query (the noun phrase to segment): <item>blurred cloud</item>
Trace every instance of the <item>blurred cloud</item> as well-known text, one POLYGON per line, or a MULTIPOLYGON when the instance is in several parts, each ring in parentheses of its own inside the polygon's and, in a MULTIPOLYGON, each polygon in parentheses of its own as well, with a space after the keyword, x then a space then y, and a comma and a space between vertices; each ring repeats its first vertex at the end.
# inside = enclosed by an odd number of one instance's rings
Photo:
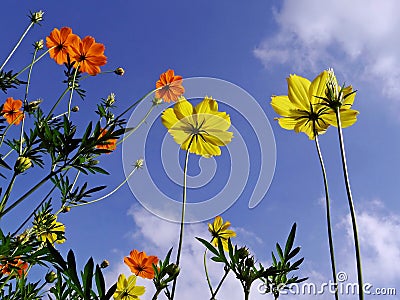
POLYGON ((285 0, 279 10, 274 13, 275 19, 278 25, 278 32, 265 39, 254 51, 255 56, 259 58, 267 69, 277 64, 284 64, 291 65, 295 71, 315 71, 332 66, 339 68, 344 72, 352 72, 352 78, 359 76, 364 80, 376 83, 384 95, 394 99, 400 95, 400 87, 398 83, 400 79, 400 39, 398 39, 400 32, 400 20, 397 15, 400 10, 400 2, 396 0, 381 1, 377 0, 355 0, 351 1, 341 0, 327 2, 315 0, 285 0))

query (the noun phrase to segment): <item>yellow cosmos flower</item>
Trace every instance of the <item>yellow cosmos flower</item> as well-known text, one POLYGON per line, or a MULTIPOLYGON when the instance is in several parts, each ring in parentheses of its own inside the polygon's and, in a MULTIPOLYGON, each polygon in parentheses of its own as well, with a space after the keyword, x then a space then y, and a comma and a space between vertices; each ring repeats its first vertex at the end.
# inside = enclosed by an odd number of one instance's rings
MULTIPOLYGON (((329 108, 323 100, 326 95, 327 85, 329 78, 329 72, 325 70, 322 72, 311 82, 307 79, 297 75, 291 75, 287 78, 288 86, 288 95, 276 96, 272 97, 271 105, 277 114, 283 117, 277 118, 281 127, 288 130, 293 130, 307 134, 310 139, 314 139, 316 134, 323 134, 330 125, 336 125, 336 120, 334 111, 329 108)), ((356 120, 357 111, 350 109, 355 97, 355 92, 345 99, 346 103, 340 111, 343 122, 343 127, 347 127, 353 124, 356 120)), ((352 87, 350 86, 343 89, 347 91, 352 91, 352 87)))
POLYGON ((231 223, 227 220, 224 224, 222 217, 218 216, 214 219, 214 220, 213 224, 208 223, 208 229, 211 234, 213 238, 211 243, 215 246, 217 247, 218 245, 218 239, 220 239, 222 243, 224 251, 228 251, 228 239, 236 236, 236 233, 232 230, 227 229, 230 227, 231 223))
POLYGON ((205 97, 199 104, 194 107, 184 97, 180 97, 174 107, 166 109, 162 115, 162 122, 174 139, 176 143, 180 145, 182 149, 206 157, 216 156, 221 154, 220 146, 224 146, 231 142, 233 133, 227 131, 231 125, 230 116, 224 112, 219 112, 217 102, 210 97, 205 97))
POLYGON ((143 286, 136 286, 136 281, 137 277, 134 275, 129 276, 127 280, 124 274, 122 274, 118 276, 117 288, 113 296, 115 300, 140 300, 139 296, 143 295, 145 292, 145 287, 143 286))
POLYGON ((57 217, 54 215, 43 215, 45 216, 38 216, 34 223, 34 228, 37 238, 43 242, 47 240, 52 244, 56 243, 60 244, 65 242, 65 226, 61 222, 57 222, 57 217))

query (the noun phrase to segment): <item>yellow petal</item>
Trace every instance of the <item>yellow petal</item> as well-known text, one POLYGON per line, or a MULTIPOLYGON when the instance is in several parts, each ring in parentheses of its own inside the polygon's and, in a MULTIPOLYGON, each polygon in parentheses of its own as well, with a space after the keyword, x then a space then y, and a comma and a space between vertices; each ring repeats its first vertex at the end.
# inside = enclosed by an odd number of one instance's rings
MULTIPOLYGON (((357 116, 359 113, 358 111, 351 109, 341 109, 340 111, 340 115, 342 128, 345 128, 350 126, 354 124, 357 120, 357 116)), ((324 115, 324 119, 332 125, 336 127, 337 127, 337 122, 335 113, 330 114, 324 115)))
POLYGON ((174 110, 175 114, 178 119, 182 119, 189 116, 193 114, 193 108, 192 104, 183 97, 180 97, 178 102, 174 105, 174 110))
POLYGON ((230 143, 232 139, 233 135, 233 133, 232 132, 224 131, 217 131, 211 130, 207 132, 210 134, 204 134, 203 137, 206 141, 208 143, 218 146, 224 146, 230 143))
POLYGON ((311 103, 313 104, 322 102, 323 101, 315 96, 324 97, 325 95, 325 91, 327 87, 326 85, 328 78, 328 72, 324 70, 324 71, 319 74, 312 82, 309 89, 308 94, 311 103))
POLYGON ((162 124, 168 129, 172 128, 175 124, 179 122, 178 118, 176 116, 173 108, 168 108, 163 112, 161 117, 162 123, 162 124))
POLYGON ((291 111, 297 108, 289 99, 287 95, 282 95, 280 96, 275 96, 271 97, 271 105, 275 112, 280 115, 286 117, 290 116, 291 115, 291 111))
POLYGON ((205 97, 195 108, 195 113, 199 114, 202 113, 209 113, 212 111, 218 111, 218 105, 216 101, 210 97, 205 97))
POLYGON ((290 101, 296 106, 303 109, 308 110, 309 108, 309 102, 308 92, 310 85, 311 84, 309 80, 303 77, 296 75, 291 75, 287 78, 288 86, 288 96, 290 101))
POLYGON ((206 131, 207 132, 210 130, 219 130, 224 131, 228 130, 231 124, 229 115, 225 113, 221 113, 217 115, 215 114, 205 114, 197 115, 199 124, 203 123, 203 125, 201 129, 206 131))
POLYGON ((143 286, 135 286, 132 290, 132 294, 138 296, 140 296, 144 294, 145 292, 145 287, 143 286))
POLYGON ((294 128, 297 122, 298 121, 294 119, 289 117, 284 117, 282 118, 277 118, 279 125, 283 128, 289 130, 294 130, 294 128))
POLYGON ((353 105, 355 99, 356 93, 356 92, 352 93, 352 92, 353 92, 352 86, 348 86, 343 89, 343 96, 345 96, 351 93, 352 94, 346 97, 343 102, 343 105, 349 108, 353 105))

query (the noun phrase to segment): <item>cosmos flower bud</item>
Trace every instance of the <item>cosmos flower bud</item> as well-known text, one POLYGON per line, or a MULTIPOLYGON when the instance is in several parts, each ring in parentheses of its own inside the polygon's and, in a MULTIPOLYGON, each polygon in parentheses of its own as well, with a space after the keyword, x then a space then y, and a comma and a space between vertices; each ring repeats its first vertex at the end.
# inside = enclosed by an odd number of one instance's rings
POLYGON ((32 167, 32 163, 30 159, 31 158, 20 156, 17 160, 14 166, 14 171, 18 174, 25 172, 27 170, 31 167, 32 167))
POLYGON ((79 106, 75 106, 70 110, 73 112, 78 112, 79 110, 79 106))
POLYGON ((159 98, 155 97, 152 102, 154 103, 152 104, 156 106, 162 104, 163 103, 163 99, 161 98, 159 98))
POLYGON ((108 260, 103 260, 103 261, 100 265, 100 267, 104 269, 105 268, 107 268, 110 264, 108 260))
POLYGON ((62 210, 61 211, 62 213, 66 213, 70 211, 72 209, 68 206, 63 206, 62 210))
POLYGON ((115 95, 114 93, 110 93, 107 97, 106 101, 106 105, 107 107, 111 107, 114 104, 115 100, 115 95))
POLYGON ((47 283, 51 283, 55 281, 57 277, 56 273, 53 271, 50 272, 45 275, 45 279, 47 283))
POLYGON ((42 38, 41 40, 35 42, 33 46, 34 46, 35 50, 42 50, 44 46, 44 42, 42 38))
POLYGON ((135 162, 135 166, 134 164, 135 168, 136 168, 138 169, 143 167, 144 163, 144 159, 139 159, 135 162))
POLYGON ((32 13, 32 11, 30 15, 30 19, 32 23, 36 24, 42 21, 43 20, 43 16, 44 12, 40 10, 40 11, 32 13))
POLYGON ((125 72, 125 70, 121 67, 120 67, 116 69, 115 68, 114 73, 120 76, 123 76, 125 72))
POLYGON ((246 247, 242 247, 238 249, 238 255, 239 259, 243 260, 244 259, 248 257, 249 256, 249 252, 247 248, 246 247))
POLYGON ((253 267, 254 265, 254 258, 252 257, 248 257, 245 261, 245 265, 249 267, 253 267))
POLYGON ((33 113, 34 111, 38 109, 39 105, 41 104, 43 100, 39 99, 37 100, 36 100, 29 102, 27 106, 25 107, 25 111, 29 113, 33 113))
POLYGON ((166 269, 166 273, 171 277, 175 277, 179 275, 180 270, 179 266, 173 263, 169 265, 168 265, 166 269))

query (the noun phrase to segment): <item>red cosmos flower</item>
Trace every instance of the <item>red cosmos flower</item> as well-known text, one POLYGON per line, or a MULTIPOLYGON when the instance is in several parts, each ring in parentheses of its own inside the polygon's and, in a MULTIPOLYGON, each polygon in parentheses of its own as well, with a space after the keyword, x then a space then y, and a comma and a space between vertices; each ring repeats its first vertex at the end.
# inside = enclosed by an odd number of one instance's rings
POLYGON ((96 43, 94 38, 90 36, 86 36, 83 40, 75 40, 71 46, 71 50, 73 59, 74 60, 79 63, 80 70, 83 74, 85 72, 91 75, 95 75, 101 72, 100 67, 107 63, 107 58, 104 54, 105 46, 100 43, 96 43))
POLYGON ((159 259, 155 256, 147 256, 145 252, 139 252, 136 250, 134 250, 130 252, 130 256, 124 258, 124 263, 128 265, 131 271, 137 276, 139 276, 143 278, 153 279, 154 277, 154 270, 152 266, 153 264, 157 264, 159 259))
POLYGON ((182 95, 186 91, 182 85, 182 76, 174 75, 174 70, 170 69, 160 75, 160 79, 156 83, 156 88, 159 90, 156 90, 155 95, 156 97, 164 100, 164 102, 177 101, 178 97, 182 95))
POLYGON ((25 273, 28 267, 28 263, 23 261, 19 259, 13 259, 15 260, 5 262, 5 264, 0 264, 0 272, 5 275, 10 275, 13 271, 15 272, 16 271, 17 272, 19 277, 22 277, 23 273, 25 273))
MULTIPOLYGON (((116 147, 117 139, 110 139, 106 141, 101 143, 101 144, 96 145, 96 148, 101 149, 105 149, 110 151, 108 154, 112 151, 116 149, 116 147)), ((103 137, 108 131, 105 129, 101 128, 101 129, 100 133, 99 138, 103 137)))
POLYGON ((6 121, 10 124, 18 125, 24 117, 24 113, 19 109, 21 109, 23 104, 21 100, 14 100, 13 97, 9 97, 4 104, 1 112, 6 119, 6 121))
POLYGON ((77 35, 72 33, 72 29, 68 27, 64 27, 60 29, 55 28, 46 39, 46 45, 49 49, 52 48, 49 52, 51 58, 53 58, 58 64, 62 64, 67 62, 67 55, 72 56, 70 48, 71 44, 75 41, 79 41, 81 39, 77 35))

